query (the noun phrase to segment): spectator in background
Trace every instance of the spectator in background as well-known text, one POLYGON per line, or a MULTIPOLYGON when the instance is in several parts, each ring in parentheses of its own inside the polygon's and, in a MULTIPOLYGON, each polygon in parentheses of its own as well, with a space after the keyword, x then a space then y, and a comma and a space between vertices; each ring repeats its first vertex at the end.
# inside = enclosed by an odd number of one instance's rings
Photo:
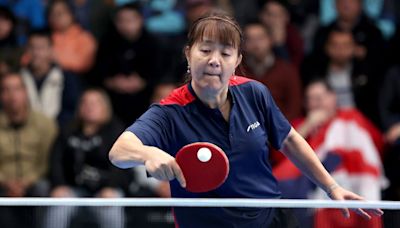
MULTIPOLYGON (((130 180, 128 172, 115 168, 108 160, 108 152, 116 139, 124 129, 123 125, 112 117, 112 110, 110 100, 104 91, 97 89, 88 89, 82 95, 79 104, 76 121, 60 134, 53 150, 50 165, 50 177, 52 188, 50 195, 52 197, 89 197, 112 198, 122 197, 127 188, 130 180)), ((74 207, 51 207, 45 217, 45 227, 53 228, 54 227, 63 228, 68 226, 71 217, 77 213, 78 208, 74 207)), ((102 207, 96 209, 95 213, 96 219, 99 223, 100 227, 109 227, 118 228, 123 227, 124 222, 123 209, 119 207, 102 207)))
POLYGON ((107 26, 111 23, 111 11, 113 8, 113 4, 110 3, 110 1, 100 0, 68 0, 68 2, 71 6, 72 10, 77 22, 79 23, 82 28, 92 33, 96 38, 98 40, 102 38, 106 31, 107 26))
POLYGON ((0 6, 0 49, 13 48, 17 47, 16 28, 16 19, 12 12, 4 6, 0 6))
POLYGON ((229 0, 228 3, 229 1, 232 7, 233 13, 233 14, 237 20, 240 26, 242 27, 248 22, 256 19, 259 11, 259 1, 261 0, 249 0, 245 1, 239 0, 229 0))
POLYGON ((1 64, 0 68, 0 72, 6 72, 5 68, 11 67, 18 68, 19 64, 20 57, 23 51, 18 47, 18 43, 16 33, 16 19, 13 13, 6 7, 0 5, 0 60, 1 64))
POLYGON ((299 67, 303 59, 304 55, 304 46, 302 38, 300 34, 295 26, 291 24, 290 20, 290 16, 288 11, 285 6, 281 1, 275 0, 267 0, 262 6, 259 16, 260 21, 267 27, 270 32, 271 39, 272 41, 273 49, 277 56, 288 61, 292 63, 297 67, 299 67))
POLYGON ((9 61, 9 59, 7 59, 0 54, 0 75, 2 75, 18 70, 16 69, 18 68, 14 69, 15 68, 12 63, 12 62, 9 61))
POLYGON ((320 1, 316 0, 304 0, 298 1, 288 0, 290 1, 285 1, 286 7, 289 11, 292 24, 298 28, 302 38, 303 38, 304 50, 304 54, 307 55, 309 54, 312 48, 312 42, 316 31, 320 25, 319 15, 320 5, 320 1))
POLYGON ((387 74, 380 94, 379 109, 385 132, 385 138, 388 145, 385 158, 385 167, 387 176, 391 183, 390 187, 386 193, 386 200, 400 200, 400 181, 399 177, 400 147, 400 80, 400 65, 397 65, 389 70, 387 74))
POLYGON ((60 0, 53 0, 48 7, 48 21, 52 34, 54 56, 57 62, 63 69, 79 74, 83 74, 90 70, 94 61, 96 50, 96 41, 91 34, 81 28, 79 24, 75 20, 72 11, 66 1, 60 0))
POLYGON ((301 84, 299 75, 297 70, 294 66, 275 55, 272 49, 273 43, 269 29, 259 22, 254 22, 247 24, 244 28, 244 62, 245 74, 267 85, 278 106, 289 120, 299 117, 301 114, 302 101, 301 96, 301 84))
POLYGON ((160 76, 158 59, 159 51, 153 38, 143 27, 143 19, 139 4, 127 4, 117 8, 114 20, 115 28, 101 41, 99 49, 96 71, 100 78, 92 79, 101 83, 106 89, 109 92, 116 115, 123 121, 125 125, 129 125, 146 110, 149 104, 153 86, 157 81, 160 76))
POLYGON ((0 0, 0 5, 7 7, 13 12, 16 17, 16 23, 18 44, 21 46, 25 45, 26 39, 28 34, 30 30, 35 29, 43 29, 46 25, 45 14, 45 10, 44 5, 41 0, 0 0))
MULTIPOLYGON (((29 103, 26 89, 21 76, 15 73, 8 73, 1 77, 0 82, 0 97, 2 108, 0 112, 0 195, 3 197, 47 196, 48 192, 48 185, 44 180, 47 173, 49 151, 57 132, 56 124, 51 120, 41 114, 31 110, 29 107, 29 103)), ((19 209, 14 208, 1 211, 0 227, 23 227, 19 222, 24 222, 24 216, 20 214, 19 209)))
POLYGON ((314 47, 313 54, 315 59, 321 58, 323 55, 324 46, 331 31, 340 29, 341 30, 351 32, 353 35, 355 43, 354 52, 354 56, 357 60, 373 67, 373 70, 377 73, 381 73, 383 64, 383 60, 381 57, 382 50, 384 50, 385 44, 381 32, 367 16, 363 13, 362 0, 336 0, 336 4, 337 16, 336 20, 327 26, 319 28, 314 39, 314 47))
POLYGON ((38 30, 33 32, 29 35, 27 47, 27 53, 31 56, 29 64, 21 70, 21 74, 24 80, 28 93, 30 104, 33 110, 43 113, 48 117, 58 121, 59 125, 63 126, 67 123, 72 120, 74 114, 80 91, 80 82, 76 75, 72 74, 61 69, 58 65, 54 63, 53 54, 53 45, 51 39, 50 34, 45 31, 38 30))
MULTIPOLYGON (((393 34, 395 27, 395 7, 394 0, 361 0, 363 3, 363 10, 365 14, 369 17, 380 30, 382 34, 385 39, 390 38, 393 34)), ((320 7, 319 16, 321 24, 324 25, 330 24, 337 16, 335 5, 335 0, 319 0, 320 7)))
MULTIPOLYGON (((306 100, 306 117, 293 122, 293 125, 306 140, 314 150, 326 168, 338 183, 356 193, 362 195, 368 200, 381 200, 381 190, 384 186, 384 180, 380 153, 383 148, 382 136, 376 127, 356 109, 339 109, 336 104, 336 95, 332 88, 323 80, 317 80, 311 82, 306 88, 305 94, 306 100)), ((284 158, 274 169, 274 174, 277 178, 284 198, 296 198, 327 199, 327 195, 312 184, 288 159, 284 158)), ((340 210, 326 209, 320 209, 315 212, 314 219, 314 227, 381 227, 381 219, 376 217, 366 221, 352 213, 349 219, 342 217, 340 210)), ((304 220, 306 215, 299 217, 304 220)), ((301 224, 307 224, 306 221, 302 221, 301 224)))
POLYGON ((336 29, 329 32, 325 46, 325 54, 326 58, 321 58, 316 62, 309 62, 309 64, 305 64, 303 73, 304 77, 303 79, 306 83, 315 78, 325 78, 336 93, 339 108, 357 108, 378 126, 380 126, 380 120, 377 107, 378 103, 378 91, 381 84, 382 78, 370 68, 375 66, 368 65, 355 57, 357 46, 352 33, 346 30, 340 30, 336 29))

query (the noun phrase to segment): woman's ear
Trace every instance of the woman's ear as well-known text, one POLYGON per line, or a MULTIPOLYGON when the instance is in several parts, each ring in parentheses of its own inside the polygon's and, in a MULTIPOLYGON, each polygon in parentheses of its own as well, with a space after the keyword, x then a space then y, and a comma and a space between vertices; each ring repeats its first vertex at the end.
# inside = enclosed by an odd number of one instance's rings
POLYGON ((190 65, 190 47, 188 46, 186 46, 184 52, 188 65, 190 65))
POLYGON ((241 53, 238 57, 237 62, 235 68, 237 68, 240 64, 242 60, 242 55, 241 53))

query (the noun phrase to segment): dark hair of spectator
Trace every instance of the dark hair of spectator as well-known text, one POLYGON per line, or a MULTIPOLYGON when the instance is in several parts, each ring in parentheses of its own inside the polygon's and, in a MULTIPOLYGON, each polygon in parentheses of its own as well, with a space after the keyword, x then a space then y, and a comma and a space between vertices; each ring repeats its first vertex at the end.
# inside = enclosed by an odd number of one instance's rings
POLYGON ((267 26, 264 25, 260 20, 256 19, 250 19, 252 20, 248 20, 243 26, 244 31, 246 27, 251 26, 258 26, 262 27, 265 32, 270 36, 270 31, 267 26))
POLYGON ((12 12, 13 11, 10 11, 7 7, 1 6, 0 7, 0 18, 2 18, 8 20, 12 22, 13 26, 15 26, 16 22, 16 18, 12 12))
POLYGON ((287 1, 277 0, 263 0, 259 1, 259 8, 263 8, 267 3, 276 3, 280 5, 285 9, 288 14, 289 12, 289 8, 290 10, 289 3, 288 5, 287 1))
POLYGON ((32 38, 33 37, 42 37, 48 39, 49 43, 52 44, 52 40, 50 31, 47 29, 35 29, 37 30, 32 30, 29 32, 28 39, 32 38))
POLYGON ((0 92, 2 91, 3 87, 4 80, 10 77, 18 77, 20 80, 24 88, 25 86, 25 84, 22 77, 18 71, 16 71, 12 70, 12 71, 7 72, 4 74, 0 75, 0 92))
POLYGON ((336 27, 334 28, 330 31, 328 35, 328 40, 327 38, 328 42, 330 38, 331 38, 332 34, 346 34, 350 35, 353 39, 354 41, 353 33, 350 31, 346 30, 336 27))
POLYGON ((321 78, 314 78, 316 79, 312 79, 308 84, 307 82, 306 88, 310 87, 311 85, 318 84, 322 84, 326 89, 328 91, 332 93, 334 93, 334 89, 332 87, 325 79, 321 78))
POLYGON ((124 4, 120 6, 117 7, 115 11, 115 15, 116 14, 123 10, 128 10, 133 11, 138 13, 142 16, 143 15, 142 12, 142 7, 140 3, 134 2, 136 3, 130 3, 124 4))
POLYGON ((75 23, 75 15, 74 15, 72 6, 66 1, 64 0, 51 0, 48 5, 46 11, 46 17, 48 21, 51 12, 53 8, 56 4, 61 3, 65 5, 68 11, 72 17, 72 18, 75 23))

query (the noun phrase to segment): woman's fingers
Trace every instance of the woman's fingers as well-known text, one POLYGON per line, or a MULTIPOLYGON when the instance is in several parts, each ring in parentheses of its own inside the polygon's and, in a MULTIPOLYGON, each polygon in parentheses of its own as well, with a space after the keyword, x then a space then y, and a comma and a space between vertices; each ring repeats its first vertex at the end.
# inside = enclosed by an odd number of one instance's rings
MULTIPOLYGON (((339 200, 357 200, 364 201, 366 200, 362 197, 354 193, 341 188, 339 188, 330 196, 332 199, 339 200)), ((368 220, 371 219, 371 215, 374 216, 379 216, 383 215, 383 211, 380 209, 365 209, 357 208, 355 209, 350 209, 353 211, 363 218, 368 220)), ((341 210, 344 216, 344 217, 349 218, 350 216, 349 210, 346 208, 341 209, 341 210)))
POLYGON ((341 208, 342 213, 345 218, 350 218, 350 213, 348 209, 347 208, 343 208, 342 210, 341 208))
POLYGON ((354 211, 359 215, 365 219, 370 220, 371 218, 371 216, 366 212, 362 209, 358 208, 356 209, 351 209, 354 211))
POLYGON ((175 160, 169 162, 162 164, 155 165, 155 164, 148 162, 150 163, 145 163, 147 170, 150 174, 153 177, 159 180, 169 181, 175 179, 175 177, 183 188, 186 187, 186 181, 183 175, 182 171, 179 166, 176 162, 175 160))
POLYGON ((381 216, 385 213, 380 209, 367 209, 366 211, 370 214, 374 215, 375 216, 381 216))
POLYGON ((167 180, 173 180, 175 177, 175 175, 170 165, 164 165, 163 170, 164 168, 164 172, 166 176, 167 180))
POLYGON ((185 178, 181 169, 177 163, 176 163, 172 165, 172 169, 175 175, 175 176, 182 187, 185 188, 186 186, 186 182, 185 178))

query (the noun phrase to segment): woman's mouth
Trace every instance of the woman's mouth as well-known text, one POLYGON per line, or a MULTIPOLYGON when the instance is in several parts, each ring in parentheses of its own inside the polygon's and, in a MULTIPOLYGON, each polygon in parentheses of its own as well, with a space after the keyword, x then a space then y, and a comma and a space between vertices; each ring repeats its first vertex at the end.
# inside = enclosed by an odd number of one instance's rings
POLYGON ((204 73, 205 76, 213 76, 220 77, 220 74, 214 73, 204 73))

